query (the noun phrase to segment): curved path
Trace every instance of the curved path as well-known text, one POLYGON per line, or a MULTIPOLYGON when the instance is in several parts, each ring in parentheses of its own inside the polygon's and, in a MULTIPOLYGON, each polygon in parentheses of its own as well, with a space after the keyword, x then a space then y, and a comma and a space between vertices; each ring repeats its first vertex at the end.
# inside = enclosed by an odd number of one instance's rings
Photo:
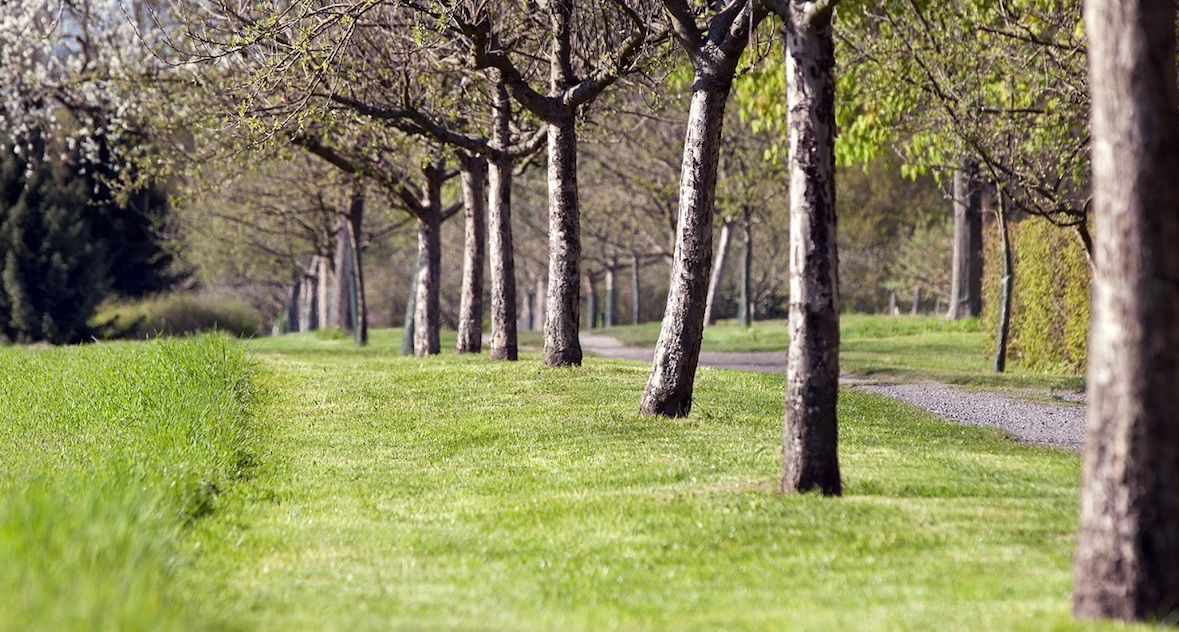
MULTIPOLYGON (((1004 394, 958 389, 935 383, 899 384, 874 384, 862 382, 849 375, 840 379, 844 384, 862 391, 883 394, 909 403, 959 424, 996 427, 1004 430, 1020 441, 1079 450, 1083 442, 1085 407, 1077 400, 1060 398, 1060 403, 1035 402, 1004 394)), ((781 373, 785 370, 785 352, 766 352, 746 353, 701 351, 700 366, 716 368, 781 373)), ((652 362, 653 350, 628 347, 612 337, 583 332, 580 337, 583 350, 597 356, 652 362)))

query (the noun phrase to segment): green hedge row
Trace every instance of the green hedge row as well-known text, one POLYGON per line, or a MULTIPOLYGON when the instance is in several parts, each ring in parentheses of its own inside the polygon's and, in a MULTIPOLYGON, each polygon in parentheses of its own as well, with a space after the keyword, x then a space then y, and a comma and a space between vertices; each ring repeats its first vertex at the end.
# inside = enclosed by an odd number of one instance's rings
MULTIPOLYGON (((1058 227, 1040 218, 1028 218, 1010 225, 1015 278, 1008 358, 1027 369, 1049 372, 1076 373, 1083 371, 1086 361, 1091 271, 1083 246, 1074 229, 1058 227)), ((985 238, 984 293, 984 327, 994 345, 996 338, 997 313, 1001 268, 1001 246, 997 226, 992 223, 985 238)))

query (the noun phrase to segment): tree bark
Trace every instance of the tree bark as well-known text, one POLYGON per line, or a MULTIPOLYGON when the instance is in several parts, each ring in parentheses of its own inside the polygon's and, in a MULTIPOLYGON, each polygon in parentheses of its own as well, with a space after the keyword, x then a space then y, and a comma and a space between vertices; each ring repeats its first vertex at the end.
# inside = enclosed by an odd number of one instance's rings
POLYGON ((785 25, 790 185, 790 279, 789 334, 781 491, 788 492, 820 491, 826 495, 839 495, 842 490, 837 455, 837 418, 839 316, 835 197, 834 142, 835 138, 834 93, 834 46, 830 11, 815 16, 812 3, 790 3, 785 25))
POLYGON ((743 222, 743 240, 738 322, 739 326, 747 328, 751 326, 754 319, 753 290, 753 238, 751 210, 747 207, 745 211, 745 218, 743 222))
POLYGON ((578 335, 580 319, 580 226, 577 184, 577 147, 574 116, 570 114, 558 122, 550 122, 548 130, 549 238, 549 279, 545 315, 543 364, 547 367, 581 365, 582 351, 578 335))
POLYGON ((586 301, 586 311, 585 313, 586 321, 585 325, 590 329, 595 329, 599 327, 598 291, 596 282, 592 274, 586 274, 586 281, 587 288, 586 301))
POLYGON ((690 107, 682 166, 677 234, 668 300, 654 357, 652 369, 640 407, 640 415, 688 416, 692 403, 692 394, 702 338, 712 251, 712 227, 720 141, 726 103, 731 85, 731 76, 722 79, 697 71, 690 107))
POLYGON ((999 303, 997 307, 997 325, 996 346, 993 369, 999 374, 1005 372, 1009 341, 1010 325, 1012 317, 1012 303, 1014 288, 1014 263, 1006 209, 1006 202, 1002 189, 998 192, 997 215, 1001 249, 1001 271, 999 293, 999 303))
POLYGON ((1084 7, 1089 40, 1095 224, 1095 269, 1087 380, 1089 398, 1082 482, 1080 528, 1074 566, 1074 613, 1077 617, 1174 622, 1179 615, 1179 387, 1179 201, 1179 90, 1176 86, 1175 7, 1169 0, 1090 0, 1084 7))
POLYGON ((616 323, 617 299, 617 276, 618 264, 617 257, 612 256, 609 261, 605 272, 604 307, 602 321, 602 326, 606 328, 613 327, 616 323))
POLYGON ((317 300, 317 329, 328 328, 333 326, 330 321, 330 303, 329 288, 333 287, 332 278, 332 264, 330 253, 320 254, 318 261, 317 286, 316 296, 317 300))
POLYGON ((441 245, 440 236, 441 214, 441 191, 443 166, 440 162, 425 169, 426 182, 425 199, 421 200, 422 209, 418 217, 418 280, 415 304, 414 356, 423 357, 440 353, 440 315, 439 292, 441 272, 441 245))
POLYGON ((913 315, 917 315, 920 313, 920 309, 922 296, 921 285, 914 285, 910 314, 913 315))
POLYGON ((353 319, 351 323, 355 342, 362 346, 368 343, 367 310, 363 269, 363 252, 362 231, 364 211, 364 193, 362 185, 356 183, 352 196, 348 215, 350 267, 349 290, 351 302, 348 308, 353 319))
POLYGON ((953 204, 954 222, 951 286, 949 302, 950 306, 946 316, 949 321, 980 316, 982 308, 982 296, 983 241, 982 236, 981 187, 978 180, 977 167, 972 160, 963 160, 959 168, 953 170, 953 204))
POLYGON ((351 264, 350 242, 349 235, 350 231, 348 219, 344 212, 339 215, 336 237, 336 250, 334 260, 332 303, 329 326, 339 328, 351 333, 351 315, 350 308, 351 300, 349 295, 350 281, 349 268, 351 264))
POLYGON ((632 282, 632 316, 631 321, 633 326, 640 323, 641 311, 641 302, 640 291, 641 287, 640 280, 640 263, 638 255, 634 255, 631 262, 632 282))
POLYGON ((488 168, 486 159, 474 154, 459 151, 459 160, 462 170, 462 181, 465 215, 465 233, 462 289, 456 347, 457 353, 481 353, 482 347, 483 299, 486 232, 486 191, 485 184, 488 168))
POLYGON ((400 352, 402 356, 414 355, 416 300, 419 272, 420 259, 415 258, 414 268, 409 281, 406 304, 403 320, 403 334, 400 352))
POLYGON ((489 167, 489 241, 491 300, 491 335, 489 355, 492 360, 516 361, 518 356, 515 271, 511 219, 512 162, 506 152, 510 138, 511 102, 502 81, 496 82, 495 119, 491 146, 497 152, 489 167))
POLYGON ((719 243, 716 248, 716 253, 709 282, 708 300, 706 305, 704 321, 707 326, 714 325, 716 320, 716 305, 720 299, 721 287, 721 279, 728 255, 731 240, 733 219, 726 218, 723 223, 719 243))

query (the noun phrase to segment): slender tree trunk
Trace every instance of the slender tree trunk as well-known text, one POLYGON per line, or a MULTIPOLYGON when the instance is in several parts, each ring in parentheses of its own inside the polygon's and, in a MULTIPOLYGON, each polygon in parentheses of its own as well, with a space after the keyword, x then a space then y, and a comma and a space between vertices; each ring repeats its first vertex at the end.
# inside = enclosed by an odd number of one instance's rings
POLYGON ((651 372, 640 407, 640 415, 688 416, 692 405, 692 394, 702 338, 712 252, 712 227, 721 131, 730 84, 698 71, 695 78, 684 145, 676 242, 667 306, 662 323, 651 372))
POLYGON ((438 354, 440 350, 440 314, 439 293, 441 274, 441 246, 440 235, 441 213, 441 182, 444 165, 440 162, 425 169, 426 181, 425 198, 421 205, 423 211, 418 219, 418 280, 415 313, 414 355, 418 357, 438 354))
POLYGON ((301 299, 302 281, 300 279, 291 283, 288 289, 288 294, 285 308, 283 316, 284 321, 279 329, 279 333, 288 333, 300 331, 300 320, 299 316, 301 299))
POLYGON ((362 231, 364 211, 364 192, 361 185, 357 183, 351 199, 348 219, 349 223, 350 265, 350 294, 351 298, 350 313, 353 319, 351 324, 355 342, 362 346, 367 344, 368 339, 367 316, 363 267, 362 231))
POLYGON ((913 296, 911 306, 911 315, 918 315, 920 311, 921 300, 922 296, 921 285, 915 285, 913 291, 913 296))
POLYGON ((416 258, 408 286, 406 305, 403 320, 403 335, 400 354, 404 356, 414 355, 416 301, 418 282, 420 271, 420 258, 416 258))
POLYGON ((329 288, 335 287, 332 281, 332 262, 329 254, 325 253, 320 255, 318 260, 317 287, 316 295, 317 299, 317 329, 328 328, 332 327, 330 315, 331 300, 329 288))
POLYGON ((349 295, 351 255, 350 251, 351 245, 349 237, 350 230, 347 215, 341 212, 338 221, 335 256, 334 260, 335 268, 333 275, 332 308, 330 326, 335 327, 351 332, 351 314, 349 310, 351 300, 349 295))
POLYGON ((598 292, 596 283, 593 274, 586 274, 587 293, 586 298, 586 326, 591 329, 595 329, 599 327, 598 292))
POLYGON ((498 152, 490 164, 489 173, 489 240, 491 299, 491 335, 489 355, 492 360, 516 361, 518 356, 515 272, 511 223, 512 163, 506 152, 510 136, 511 102, 504 84, 500 81, 496 83, 495 108, 495 121, 491 146, 498 152))
POLYGON ((1175 5, 1169 0, 1091 0, 1084 5, 1091 74, 1095 231, 1095 268, 1087 380, 1089 399, 1082 481, 1080 528, 1074 564, 1074 612, 1077 617, 1175 622, 1179 615, 1179 327, 1179 130, 1179 90, 1176 85, 1175 5))
POLYGON ((616 280, 618 265, 617 258, 612 256, 605 271, 605 288, 604 307, 602 323, 603 327, 610 328, 616 324, 617 296, 618 293, 616 280))
POLYGON ((488 168, 487 161, 481 157, 460 152, 459 159, 462 169, 462 182, 465 210, 465 234, 462 290, 456 348, 457 353, 479 353, 482 349, 483 292, 483 274, 485 262, 486 225, 485 221, 487 201, 485 183, 488 168))
POLYGON ((532 315, 530 328, 534 330, 542 330, 546 311, 547 290, 545 282, 543 278, 539 277, 534 281, 534 290, 532 294, 532 301, 531 305, 532 315))
POLYGON ((549 283, 545 319, 543 364, 548 367, 581 365, 582 352, 578 335, 580 319, 580 226, 577 184, 577 149, 575 119, 571 112, 559 122, 551 122, 548 129, 549 237, 549 283))
POLYGON ((1001 244, 1001 272, 997 321, 996 350, 994 360, 994 371, 998 373, 1005 372, 1009 339, 1010 325, 1012 317, 1012 303, 1014 287, 1014 264, 1004 195, 1000 189, 998 194, 997 219, 1001 244))
POLYGON ((829 12, 824 16, 808 15, 807 7, 817 3, 791 3, 785 24, 790 184, 790 280, 789 339, 781 489, 785 492, 821 491, 824 495, 840 495, 841 485, 837 454, 837 418, 839 315, 835 198, 834 142, 835 138, 834 93, 834 43, 829 12))
POLYGON ((963 160, 960 167, 954 170, 953 181, 953 201, 954 225, 951 290, 949 302, 950 306, 945 318, 953 320, 979 316, 982 308, 982 276, 983 258, 981 198, 981 188, 977 175, 977 167, 972 160, 963 160))
POLYGON ((738 324, 742 327, 749 328, 754 320, 753 307, 753 245, 752 219, 750 209, 746 207, 743 228, 742 268, 740 288, 738 324))
POLYGON ((632 296, 632 316, 631 321, 632 325, 639 325, 641 314, 640 269, 640 263, 638 255, 634 255, 631 260, 632 296))
POLYGON ((709 281, 708 299, 705 310, 705 324, 709 326, 715 324, 716 318, 715 310, 721 294, 721 281, 723 272, 727 259, 731 240, 733 220, 727 217, 723 223, 719 243, 716 248, 716 254, 709 281))

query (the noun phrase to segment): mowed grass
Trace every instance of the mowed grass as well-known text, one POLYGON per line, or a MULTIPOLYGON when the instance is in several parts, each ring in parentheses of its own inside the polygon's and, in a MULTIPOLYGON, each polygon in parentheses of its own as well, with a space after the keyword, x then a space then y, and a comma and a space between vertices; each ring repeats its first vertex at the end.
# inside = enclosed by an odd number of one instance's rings
MULTIPOLYGON (((1027 371, 1010 361, 1007 373, 997 374, 993 371, 993 349, 986 333, 982 331, 978 320, 946 321, 938 316, 896 316, 845 314, 841 316, 841 371, 859 376, 886 381, 930 381, 993 388, 1025 388, 1082 390, 1083 376, 1027 371)), ((785 351, 789 343, 786 321, 759 321, 749 328, 737 327, 733 321, 724 321, 705 329, 702 351, 750 352, 785 351)), ((594 332, 614 337, 630 346, 653 348, 658 340, 660 322, 598 330, 594 332)))
POLYGON ((213 585, 185 572, 187 559, 183 539, 189 528, 218 507, 219 498, 249 466, 250 442, 246 419, 251 400, 250 369, 242 348, 215 336, 189 340, 47 349, 0 348, 0 501, 0 630, 188 630, 224 628, 213 585))
POLYGON ((1016 444, 996 431, 950 425, 891 399, 848 391, 842 394, 840 414, 844 498, 778 494, 783 378, 779 375, 702 370, 698 375, 695 407, 689 419, 637 418, 636 411, 649 366, 594 358, 574 369, 543 369, 534 353, 515 363, 491 363, 484 357, 400 358, 398 331, 377 331, 366 350, 329 336, 291 335, 252 343, 264 371, 267 406, 258 415, 268 445, 252 478, 227 495, 222 510, 196 524, 189 546, 202 553, 193 573, 217 579, 230 600, 223 614, 242 627, 280 630, 489 629, 533 630, 666 629, 1072 629, 1069 613, 1069 571, 1077 509, 1079 458, 1074 452, 1016 444))

